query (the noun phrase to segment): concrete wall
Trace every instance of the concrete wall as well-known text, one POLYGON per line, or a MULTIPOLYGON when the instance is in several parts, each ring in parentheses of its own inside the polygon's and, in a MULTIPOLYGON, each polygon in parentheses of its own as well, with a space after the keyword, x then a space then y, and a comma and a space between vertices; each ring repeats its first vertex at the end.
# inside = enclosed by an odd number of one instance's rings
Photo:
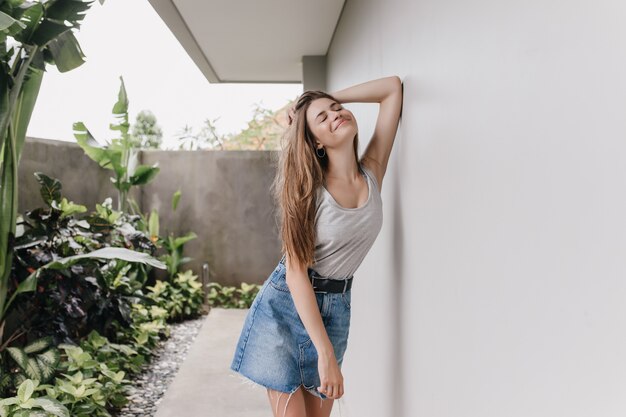
MULTIPOLYGON (((502 2, 478 0, 462 2, 348 0, 328 54, 328 91, 384 76, 400 75, 405 91, 403 118, 383 184, 384 224, 380 236, 355 277, 350 341, 343 368, 346 386, 345 407, 350 416, 504 417, 626 416, 626 116, 626 3, 606 0, 594 2, 502 2)), ((362 152, 373 131, 378 106, 370 104, 347 104, 358 119, 362 152)))
MULTIPOLYGON (((218 151, 204 150, 172 152, 168 151, 144 150, 139 157, 143 164, 159 163, 160 171, 155 180, 146 186, 133 190, 133 195, 146 215, 155 207, 160 213, 160 236, 181 236, 192 230, 199 237, 184 244, 184 255, 194 258, 182 268, 190 268, 200 276, 203 262, 209 262, 211 281, 238 286, 240 282, 263 283, 280 258, 280 247, 275 207, 269 193, 269 188, 274 176, 276 151, 218 151), (179 189, 182 195, 176 211, 172 212, 171 203, 173 193, 179 189)), ((112 174, 87 157, 76 143, 33 138, 27 138, 19 168, 20 185, 18 211, 23 214, 27 210, 43 206, 38 184, 32 172, 40 171, 61 181, 63 196, 92 210, 107 197, 113 198, 113 207, 117 208, 117 191, 109 180, 112 174)))

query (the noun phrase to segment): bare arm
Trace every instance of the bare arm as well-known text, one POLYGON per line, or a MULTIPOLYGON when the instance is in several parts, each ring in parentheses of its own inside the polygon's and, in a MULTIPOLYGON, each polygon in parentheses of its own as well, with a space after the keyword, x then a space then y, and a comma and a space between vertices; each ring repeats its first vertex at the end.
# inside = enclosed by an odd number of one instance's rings
POLYGON ((334 358, 334 350, 323 323, 317 302, 316 296, 311 283, 308 277, 307 267, 299 265, 291 265, 287 255, 285 260, 286 268, 286 280, 298 314, 318 353, 318 357, 327 359, 334 358))
POLYGON ((391 76, 362 83, 331 93, 334 97, 342 103, 351 102, 380 103, 379 111, 374 133, 362 157, 363 163, 375 173, 378 183, 382 189, 382 180, 384 176, 396 134, 401 114, 403 94, 401 79, 397 76, 391 76))

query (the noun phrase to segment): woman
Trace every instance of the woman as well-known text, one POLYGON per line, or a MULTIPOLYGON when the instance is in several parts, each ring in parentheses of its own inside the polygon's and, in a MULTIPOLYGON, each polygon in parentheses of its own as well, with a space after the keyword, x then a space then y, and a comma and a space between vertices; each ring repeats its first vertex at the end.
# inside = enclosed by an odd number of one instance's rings
POLYGON ((289 126, 285 131, 276 177, 271 187, 281 214, 282 258, 256 295, 245 320, 230 368, 244 376, 243 380, 266 388, 274 416, 278 417, 280 408, 284 417, 329 416, 334 400, 343 397, 344 387, 341 367, 348 340, 353 275, 374 242, 382 225, 382 203, 380 191, 400 118, 402 102, 402 85, 399 77, 393 76, 365 82, 330 94, 320 91, 305 91, 289 111, 289 126), (346 102, 381 103, 373 135, 360 161, 358 157, 358 130, 355 115, 341 105, 346 102), (318 408, 315 396, 321 399, 318 408))

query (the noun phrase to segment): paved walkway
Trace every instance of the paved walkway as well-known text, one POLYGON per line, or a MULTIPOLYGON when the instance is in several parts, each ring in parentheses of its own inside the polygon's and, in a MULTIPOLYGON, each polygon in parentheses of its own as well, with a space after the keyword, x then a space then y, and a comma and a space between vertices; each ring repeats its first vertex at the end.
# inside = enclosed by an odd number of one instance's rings
POLYGON ((236 343, 248 309, 230 309, 213 307, 210 311, 206 319, 188 352, 187 356, 158 406, 155 417, 272 417, 267 395, 263 387, 255 387, 242 382, 229 368, 236 343))
MULTIPOLYGON (((187 356, 158 406, 155 417, 273 417, 265 388, 249 382, 245 382, 229 368, 235 346, 244 322, 248 309, 228 309, 212 307, 188 352, 187 356)), ((339 416, 336 400, 330 417, 339 416)))

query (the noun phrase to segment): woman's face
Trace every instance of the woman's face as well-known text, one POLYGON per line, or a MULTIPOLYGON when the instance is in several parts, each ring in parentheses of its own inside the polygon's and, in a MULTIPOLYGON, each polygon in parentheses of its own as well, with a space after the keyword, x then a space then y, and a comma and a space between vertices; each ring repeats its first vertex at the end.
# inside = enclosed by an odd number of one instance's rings
POLYGON ((322 146, 329 148, 339 148, 346 144, 352 145, 353 140, 358 130, 356 120, 351 112, 335 101, 327 98, 319 98, 312 101, 307 110, 306 116, 308 125, 316 140, 316 148, 322 148, 322 146))

